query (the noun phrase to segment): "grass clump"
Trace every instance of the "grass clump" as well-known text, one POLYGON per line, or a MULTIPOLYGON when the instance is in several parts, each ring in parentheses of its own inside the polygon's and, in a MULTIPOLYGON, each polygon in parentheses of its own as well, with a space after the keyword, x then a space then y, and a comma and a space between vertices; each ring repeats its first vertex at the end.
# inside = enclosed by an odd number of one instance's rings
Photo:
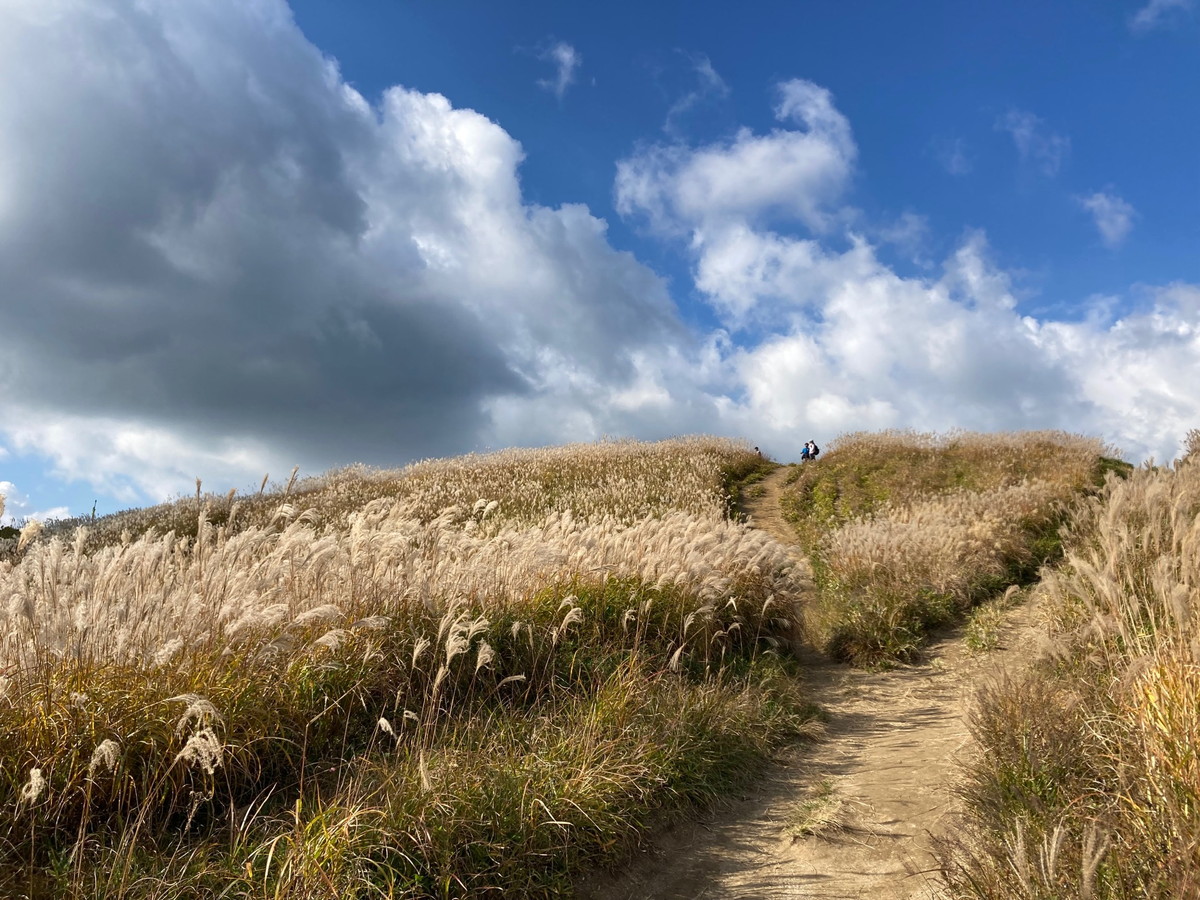
POLYGON ((843 436, 820 461, 799 467, 783 496, 784 508, 811 557, 819 596, 809 617, 815 639, 836 657, 867 664, 907 658, 919 647, 929 629, 960 616, 973 605, 1011 585, 1030 582, 1041 565, 1060 551, 1058 529, 1068 502, 1094 484, 1108 450, 1097 440, 1056 432, 931 435, 900 432, 843 436))
POLYGON ((793 838, 822 835, 842 831, 846 826, 846 801, 841 795, 834 780, 830 778, 821 778, 808 786, 802 799, 793 804, 788 814, 785 829, 793 838))
POLYGON ((505 889, 519 896, 557 896, 582 864, 612 858, 639 840, 654 817, 675 815, 748 778, 812 714, 795 687, 785 649, 798 638, 800 585, 784 547, 729 518, 728 473, 759 465, 756 454, 739 445, 699 439, 656 445, 607 444, 419 466, 359 483, 343 472, 306 491, 290 483, 220 517, 217 502, 200 496, 145 515, 141 532, 31 530, 0 571, 0 809, 0 891, 50 897, 475 897, 505 889), (167 527, 189 503, 195 520, 183 535, 167 527), (553 497, 526 497, 519 486, 522 461, 532 494, 553 487, 553 497))
POLYGON ((968 650, 977 653, 984 653, 1000 647, 1000 631, 1005 622, 1007 612, 1026 598, 1016 585, 1011 585, 1003 594, 983 602, 972 609, 967 617, 964 632, 964 643, 968 650))
POLYGON ((1200 677, 1200 618, 1200 468, 1187 458, 1173 469, 1140 469, 1124 480, 1110 479, 1103 493, 1078 511, 1072 523, 1064 563, 1039 586, 1049 623, 1049 648, 1024 677, 996 685, 980 697, 972 725, 982 751, 969 767, 965 790, 970 826, 964 839, 947 850, 946 874, 956 896, 985 898, 1050 897, 1138 898, 1193 897, 1200 893, 1200 677))

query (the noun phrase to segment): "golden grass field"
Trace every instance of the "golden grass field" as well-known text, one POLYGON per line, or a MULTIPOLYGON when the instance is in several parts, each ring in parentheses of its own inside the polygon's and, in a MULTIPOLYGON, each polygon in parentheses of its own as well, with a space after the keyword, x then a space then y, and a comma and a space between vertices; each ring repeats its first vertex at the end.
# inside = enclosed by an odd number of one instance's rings
POLYGON ((1170 467, 1142 467, 1123 479, 1110 478, 1101 494, 1076 509, 1068 531, 1065 560, 1038 585, 1047 629, 1047 645, 1024 677, 997 684, 979 698, 973 726, 982 750, 968 772, 964 792, 971 828, 952 852, 948 869, 957 896, 999 898, 1183 898, 1200 896, 1200 561, 1200 432, 1191 432, 1186 458, 1170 467))
POLYGON ((926 631, 965 613, 976 603, 1036 576, 1038 567, 1059 552, 1058 529, 1072 500, 1097 483, 1110 451, 1099 440, 1058 432, 929 435, 906 431, 848 435, 838 439, 820 463, 799 467, 782 502, 813 562, 819 594, 806 614, 815 640, 834 656, 867 664, 907 658, 919 649, 926 631))
POLYGON ((791 559, 774 540, 730 519, 730 484, 763 462, 744 445, 709 438, 654 444, 617 442, 430 462, 395 471, 349 470, 241 498, 196 496, 77 528, 27 529, 0 567, 0 809, 0 862, 7 891, 45 896, 124 897, 478 896, 503 886, 519 895, 551 895, 563 890, 580 866, 618 855, 657 821, 750 777, 812 714, 788 672, 787 644, 798 636, 798 603, 791 559))
POLYGON ((777 750, 809 732, 819 698, 804 695, 795 649, 804 643, 859 665, 887 666, 919 654, 928 629, 972 616, 967 638, 986 648, 988 623, 1017 585, 1042 598, 1050 650, 1024 675, 981 694, 972 725, 983 750, 964 774, 965 827, 943 859, 952 896, 1010 898, 1195 896, 1200 889, 1200 744, 1196 608, 1200 569, 1200 450, 1174 466, 1131 470, 1098 440, 1056 432, 933 435, 888 432, 842 436, 820 459, 794 468, 782 504, 814 569, 811 582, 789 547, 738 520, 737 488, 774 467, 742 443, 710 438, 588 444, 428 461, 396 470, 346 469, 238 495, 196 495, 91 521, 28 526, 0 551, 0 893, 37 898, 368 898, 564 896, 582 875, 619 862, 654 830, 724 796, 761 772, 777 750))

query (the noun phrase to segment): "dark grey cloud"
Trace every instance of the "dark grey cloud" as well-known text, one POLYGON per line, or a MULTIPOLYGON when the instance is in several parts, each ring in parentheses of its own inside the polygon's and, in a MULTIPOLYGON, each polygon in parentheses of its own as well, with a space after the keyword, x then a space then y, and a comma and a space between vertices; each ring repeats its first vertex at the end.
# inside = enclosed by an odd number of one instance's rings
MULTIPOLYGON (((0 272, 0 349, 12 398, 0 424, 22 443, 75 465, 61 422, 104 421, 129 431, 127 444, 160 433, 231 448, 240 440, 316 468, 355 460, 382 463, 471 449, 490 437, 492 403, 532 401, 582 376, 595 390, 572 401, 596 404, 600 420, 606 395, 633 378, 637 348, 688 341, 660 278, 607 243, 603 224, 582 207, 540 208, 523 204, 517 174, 522 149, 500 127, 437 96, 394 88, 373 108, 341 81, 336 67, 303 38, 282 0, 134 4, 116 1, 8 8, 0 17, 0 272)), ((163 463, 167 468, 201 464, 200 457, 163 463)), ((95 448, 96 456, 121 456, 115 445, 95 448)), ((137 451, 113 471, 143 464, 137 451)))

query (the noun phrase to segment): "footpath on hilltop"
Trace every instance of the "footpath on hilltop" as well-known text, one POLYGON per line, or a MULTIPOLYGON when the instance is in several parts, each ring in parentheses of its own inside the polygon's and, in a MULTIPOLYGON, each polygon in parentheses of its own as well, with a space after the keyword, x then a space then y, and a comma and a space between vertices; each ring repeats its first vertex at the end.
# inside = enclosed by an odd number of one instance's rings
MULTIPOLYGON (((582 892, 590 900, 733 898, 866 898, 894 900, 935 896, 939 883, 934 847, 936 839, 952 830, 956 812, 954 792, 956 762, 971 743, 965 717, 975 689, 983 680, 1021 662, 1033 631, 1031 610, 1022 606, 1011 611, 997 650, 982 656, 969 653, 959 627, 934 636, 917 663, 879 671, 852 668, 812 652, 806 653, 807 688, 827 716, 819 739, 792 749, 766 777, 732 804, 663 833, 620 877, 582 892)), ((791 469, 783 467, 747 492, 744 507, 749 522, 794 546, 797 537, 780 510, 780 494, 791 469)))

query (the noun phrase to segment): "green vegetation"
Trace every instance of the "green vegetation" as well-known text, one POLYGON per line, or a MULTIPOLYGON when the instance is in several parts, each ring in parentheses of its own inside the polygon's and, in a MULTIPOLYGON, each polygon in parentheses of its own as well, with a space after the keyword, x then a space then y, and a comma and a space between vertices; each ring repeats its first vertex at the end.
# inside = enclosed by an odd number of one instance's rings
POLYGON ((1099 441, 1056 432, 1036 432, 995 435, 960 433, 942 437, 904 432, 843 436, 821 460, 798 467, 782 501, 812 561, 818 597, 806 616, 812 638, 834 656, 867 665, 911 657, 931 628, 962 615, 970 607, 1012 585, 1031 582, 1041 565, 1061 552, 1058 530, 1069 502, 1092 485, 1104 465, 1105 449, 1099 441))
POLYGON ((1003 594, 984 601, 972 609, 967 616, 963 639, 967 648, 973 652, 981 653, 990 651, 1000 647, 1000 629, 1005 621, 1006 613, 1016 605, 1026 599, 1019 590, 1017 585, 1011 585, 1003 594))

